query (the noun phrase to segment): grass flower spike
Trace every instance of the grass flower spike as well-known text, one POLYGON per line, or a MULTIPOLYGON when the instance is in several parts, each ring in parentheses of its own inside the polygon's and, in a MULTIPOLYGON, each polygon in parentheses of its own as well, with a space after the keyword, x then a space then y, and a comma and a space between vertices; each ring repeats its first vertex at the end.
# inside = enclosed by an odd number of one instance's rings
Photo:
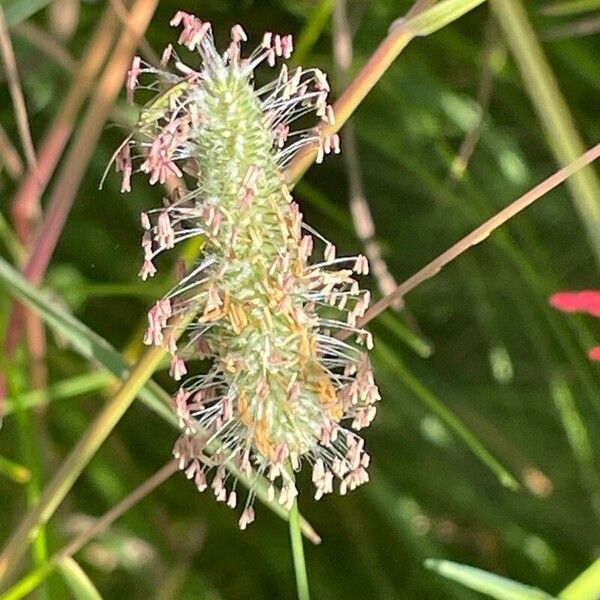
MULTIPOLYGON (((151 308, 145 342, 166 347, 172 355, 171 376, 183 382, 173 401, 183 433, 173 449, 181 468, 201 491, 211 486, 217 499, 234 508, 238 503, 237 482, 226 467, 234 464, 251 479, 259 473, 272 482, 268 493, 289 509, 297 495, 294 474, 305 462, 311 465, 316 499, 338 488, 341 495, 367 481, 368 456, 356 431, 371 423, 379 396, 366 352, 373 345, 370 333, 355 326, 369 304, 369 291, 362 291, 352 275, 369 272, 365 257, 338 258, 334 246, 305 224, 282 174, 291 157, 308 145, 317 145, 319 163, 327 153, 339 152, 339 138, 315 129, 292 131, 291 124, 311 111, 328 123, 334 119, 326 76, 318 69, 289 69, 283 64, 272 82, 260 87, 254 83, 254 69, 263 62, 274 68, 277 60, 291 57, 292 37, 266 33, 259 47, 244 58, 241 47, 247 36, 239 24, 232 27, 230 45, 222 55, 215 48, 210 24, 181 11, 170 22, 181 30, 178 42, 201 56, 200 67, 190 67, 179 58, 171 46, 164 51, 160 70, 135 57, 126 84, 129 100, 141 86, 158 94, 142 111, 136 132, 120 148, 115 163, 123 175, 122 190, 128 192, 133 171, 146 173, 151 184, 164 183, 169 175, 185 178, 191 192, 166 199, 164 207, 142 214, 144 262, 140 272, 142 280, 155 275, 154 257, 184 240, 198 238, 202 254, 170 293, 151 308), (196 315, 183 338, 177 343, 167 321, 181 313, 196 315), (191 359, 206 358, 210 367, 202 374, 188 375, 191 359), (340 333, 353 335, 354 341, 342 341, 340 333)), ((243 502, 239 525, 243 530, 254 518, 252 485, 243 502)))

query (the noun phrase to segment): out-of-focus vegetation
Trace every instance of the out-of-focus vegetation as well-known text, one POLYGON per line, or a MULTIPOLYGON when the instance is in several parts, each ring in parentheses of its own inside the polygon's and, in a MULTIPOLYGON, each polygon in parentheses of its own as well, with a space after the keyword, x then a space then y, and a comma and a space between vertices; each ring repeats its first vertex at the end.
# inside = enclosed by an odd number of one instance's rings
MULTIPOLYGON (((556 595, 592 563, 600 551, 600 367, 587 360, 586 351, 600 336, 597 321, 558 313, 547 305, 548 296, 559 289, 598 288, 600 187, 589 171, 552 192, 406 297, 403 310, 390 309, 369 325, 376 337, 373 361, 383 398, 376 421, 364 435, 372 458, 371 482, 346 497, 331 495, 317 503, 311 499, 308 473, 300 475, 300 511, 322 538, 320 546, 305 542, 308 575, 313 598, 476 598, 481 596, 425 567, 426 558, 469 564, 556 595)), ((363 251, 349 211, 348 168, 359 168, 384 260, 392 276, 401 282, 473 228, 600 139, 600 38, 600 3, 588 0, 536 1, 491 0, 433 35, 410 43, 352 117, 358 155, 349 167, 341 156, 312 167, 295 190, 308 222, 347 254, 363 251), (508 6, 524 6, 532 29, 518 29, 508 6), (550 73, 534 52, 540 42, 550 73), (559 87, 543 88, 555 77, 559 87)), ((239 532, 233 514, 176 473, 69 560, 63 560, 36 593, 41 598, 93 597, 85 573, 105 599, 294 598, 294 574, 286 523, 257 502, 257 521, 245 532, 239 532)), ((53 300, 131 359, 139 355, 147 308, 173 283, 167 258, 155 279, 142 284, 137 278, 141 257, 138 212, 158 205, 162 191, 137 180, 128 196, 119 194, 120 180, 111 171, 101 191, 97 188, 108 161, 125 134, 119 124, 133 121, 122 94, 112 110, 86 171, 42 284, 53 300)), ((65 334, 49 328, 46 348, 32 368, 32 348, 26 344, 1 362, 8 398, 0 443, 0 548, 115 388, 113 380, 65 343, 65 334), (48 386, 33 390, 40 377, 48 386)), ((75 69, 108 3, 89 0, 2 0, 12 39, 33 139, 36 147, 59 110, 75 69)), ((122 418, 34 544, 28 563, 38 565, 168 462, 177 430, 137 400, 122 418)), ((225 45, 231 24, 241 23, 256 44, 266 29, 295 34, 299 61, 328 71, 336 97, 341 91, 332 49, 337 30, 332 19, 335 0, 208 0, 201 2, 162 0, 145 37, 158 52, 175 37, 167 23, 176 9, 189 10, 212 22, 218 41, 225 45)), ((1 256, 18 268, 24 264, 11 225, 11 202, 26 164, 5 75, 0 82, 0 124, 7 138, 0 156, 1 256)), ((391 23, 411 8, 408 0, 349 0, 344 3, 353 38, 352 78, 385 36, 391 23)), ((0 331, 7 332, 12 292, 4 275, 0 287, 0 331)), ((175 385, 161 369, 154 379, 169 392, 175 385)), ((568 598, 600 598, 592 583, 589 594, 568 598)), ((52 196, 55 177, 41 203, 52 196)), ((367 283, 377 297, 377 280, 367 283)))

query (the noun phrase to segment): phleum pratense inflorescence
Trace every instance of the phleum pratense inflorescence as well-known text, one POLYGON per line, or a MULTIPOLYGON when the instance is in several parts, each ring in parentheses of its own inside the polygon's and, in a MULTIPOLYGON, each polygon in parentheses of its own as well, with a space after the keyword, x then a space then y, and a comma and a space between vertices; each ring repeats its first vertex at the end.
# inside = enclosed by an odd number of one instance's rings
POLYGON ((181 11, 170 22, 182 30, 178 42, 201 56, 199 70, 184 64, 169 45, 163 54, 160 69, 135 58, 125 83, 130 101, 136 88, 153 89, 158 95, 143 108, 136 131, 124 142, 116 156, 116 168, 123 173, 122 191, 129 191, 132 171, 147 173, 151 184, 164 183, 169 176, 184 177, 191 191, 165 199, 165 207, 142 214, 144 262, 140 274, 143 280, 155 274, 154 257, 178 243, 195 237, 201 247, 201 256, 166 297, 158 301, 149 312, 145 343, 166 347, 172 356, 170 375, 183 382, 173 401, 183 433, 173 449, 181 468, 201 491, 211 486, 217 499, 234 508, 237 503, 237 479, 227 469, 234 465, 250 482, 239 524, 243 530, 253 519, 256 476, 264 475, 270 483, 269 496, 290 509, 297 495, 294 474, 304 461, 311 465, 316 499, 332 491, 336 479, 341 495, 367 481, 368 456, 356 432, 372 422, 379 397, 366 351, 372 347, 372 334, 356 326, 369 304, 369 292, 361 290, 352 275, 368 273, 366 257, 337 258, 335 247, 302 221, 302 215, 284 179, 284 169, 293 155, 309 146, 318 148, 317 163, 329 152, 339 152, 339 136, 322 132, 320 128, 292 131, 289 125, 309 112, 332 124, 334 113, 327 101, 329 89, 326 77, 319 69, 288 69, 284 63, 275 80, 259 88, 254 82, 254 69, 265 60, 273 68, 278 58, 290 58, 293 38, 266 33, 260 46, 244 59, 240 46, 247 36, 239 24, 231 29, 231 44, 222 55, 215 48, 210 24, 181 11), (170 320, 178 316, 195 315, 182 338, 177 341, 170 320), (190 359, 208 359, 208 371, 185 378, 190 359), (314 258, 313 243, 321 249, 314 258))

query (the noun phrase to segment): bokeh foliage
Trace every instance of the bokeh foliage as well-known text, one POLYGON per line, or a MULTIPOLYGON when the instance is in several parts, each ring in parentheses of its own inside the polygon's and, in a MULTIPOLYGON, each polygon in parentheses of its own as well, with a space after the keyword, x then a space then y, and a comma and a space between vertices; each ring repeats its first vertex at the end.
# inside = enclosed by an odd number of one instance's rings
MULTIPOLYGON (((404 313, 389 312, 371 324, 376 337, 374 363, 383 398, 377 419, 365 436, 373 461, 370 483, 347 497, 331 496, 317 503, 302 495, 299 508, 323 538, 321 546, 306 546, 308 572, 314 598, 472 598, 477 596, 423 568, 426 557, 464 562, 557 593, 593 560, 599 548, 600 494, 599 456, 600 372, 584 355, 600 328, 592 320, 554 313, 546 303, 553 290, 598 287, 598 268, 566 187, 562 186, 409 295, 404 313), (522 484, 517 492, 508 488, 449 431, 431 406, 447 405, 522 484), (424 341, 416 352, 397 325, 402 322, 424 341)), ((483 6, 432 36, 412 42, 353 116, 365 188, 386 262, 399 282, 557 168, 543 129, 488 5, 483 6), (489 71, 494 86, 482 120, 479 142, 464 176, 456 183, 449 175, 462 140, 478 125, 478 88, 489 71)), ((293 573, 286 524, 261 506, 256 523, 243 534, 230 513, 177 474, 83 550, 78 560, 105 598, 293 598, 293 573)), ((102 192, 97 188, 106 164, 124 134, 118 126, 105 128, 45 279, 80 320, 120 349, 138 347, 147 308, 172 277, 166 261, 153 282, 139 283, 139 211, 157 205, 162 191, 136 180, 132 194, 120 195, 118 177, 110 173, 102 192)), ((81 523, 106 511, 169 459, 175 431, 139 402, 134 404, 89 466, 48 528, 49 548, 59 548, 81 523)), ((303 61, 333 74, 331 23, 314 21, 322 3, 315 0, 165 1, 161 3, 146 37, 157 50, 174 38, 167 21, 175 9, 188 9, 211 21, 223 44, 231 23, 240 22, 257 42, 265 29, 300 34, 313 24, 319 35, 307 47, 303 61)), ((544 15, 545 2, 526 2, 528 13, 587 147, 599 140, 600 40, 561 32, 560 27, 597 13, 544 15)), ((28 467, 41 455, 41 480, 47 480, 106 398, 99 387, 70 398, 52 398, 25 437, 14 414, 6 417, 0 438, 0 456, 28 467)), ((296 191, 309 223, 346 253, 361 251, 348 210, 347 178, 341 157, 312 168, 296 191)), ((34 138, 40 139, 71 78, 66 69, 15 33, 14 43, 34 138)), ((351 0, 348 7, 354 30, 354 73, 411 3, 404 0, 351 0)), ((25 485, 0 474, 0 539, 6 539, 27 505, 25 485)), ((92 372, 90 366, 51 335, 47 356, 50 384, 92 372)), ((66 49, 79 58, 104 3, 83 1, 78 26, 66 49)), ((26 348, 6 368, 12 394, 30 390, 26 348)), ((1 87, 0 122, 12 140, 18 140, 9 94, 1 87)), ((15 183, 0 174, 1 209, 6 218, 15 183)), ((69 597, 61 576, 54 575, 44 593, 56 598, 69 597)), ((5 326, 11 296, 1 290, 0 326, 5 326)), ((37 11, 32 22, 47 30, 47 14, 37 11)), ((162 371, 155 378, 168 390, 174 386, 162 371)))

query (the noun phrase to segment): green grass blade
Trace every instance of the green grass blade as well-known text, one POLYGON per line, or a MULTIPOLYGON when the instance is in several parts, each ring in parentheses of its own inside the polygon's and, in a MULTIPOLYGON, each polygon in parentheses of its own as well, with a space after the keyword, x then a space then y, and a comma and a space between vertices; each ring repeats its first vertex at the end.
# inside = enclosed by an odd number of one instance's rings
POLYGON ((302 533, 300 528, 299 513, 297 504, 297 500, 295 500, 291 509, 289 522, 290 536, 295 575, 296 581, 298 600, 310 600, 308 584, 308 578, 306 568, 303 545, 302 533))
POLYGON ((102 597, 92 582, 77 562, 73 559, 69 557, 64 557, 57 566, 57 569, 61 574, 64 580, 67 584, 76 600, 102 600, 102 597))
POLYGON ((600 9, 600 0, 563 0, 558 2, 553 2, 545 6, 541 10, 542 13, 548 16, 567 16, 587 12, 589 12, 600 9))
POLYGON ((468 12, 485 2, 485 0, 443 0, 433 7, 423 11, 406 21, 404 23, 415 36, 426 36, 436 32, 452 22, 458 19, 468 12))
MULTIPOLYGON (((20 458, 30 471, 31 476, 25 487, 26 504, 27 510, 31 511, 39 501, 44 483, 44 466, 40 446, 30 442, 39 437, 41 428, 40 415, 23 410, 17 401, 15 408, 16 420, 16 431, 20 458)), ((28 374, 29 362, 23 353, 18 352, 11 362, 11 367, 6 372, 9 393, 19 396, 30 384, 28 374)), ((46 524, 42 524, 31 534, 32 554, 35 567, 43 566, 48 560, 47 534, 46 524)), ((42 589, 39 597, 43 600, 48 599, 48 589, 42 589)))
POLYGON ((31 570, 30 570, 26 576, 24 577, 4 593, 0 593, 0 600, 21 600, 22 598, 31 597, 31 593, 46 580, 47 577, 53 572, 55 567, 54 563, 49 562, 42 566, 31 570))
POLYGON ((441 402, 434 393, 430 390, 410 372, 397 355, 378 338, 375 348, 376 355, 380 356, 392 368, 394 372, 425 406, 429 410, 433 413, 496 475, 502 485, 514 491, 521 486, 517 480, 484 445, 472 430, 459 419, 457 415, 441 402))
POLYGON ((573 394, 564 377, 554 373, 550 383, 552 397, 575 458, 579 466, 583 480, 588 490, 590 501, 594 508, 597 515, 600 515, 600 481, 595 464, 593 447, 586 421, 577 408, 573 394))
MULTIPOLYGON (((555 76, 532 27, 528 20, 526 11, 520 0, 490 0, 491 7, 500 24, 512 53, 521 73, 523 82, 537 113, 545 132, 549 146, 559 166, 563 166, 580 156, 585 150, 585 145, 581 138, 568 105, 562 94, 555 76)), ((579 216, 598 264, 600 264, 600 190, 600 182, 592 167, 587 167, 572 175, 567 182, 572 194, 576 210, 579 216)))
POLYGON ((22 410, 48 405, 51 401, 76 397, 81 395, 100 390, 112 382, 114 382, 114 377, 104 371, 94 371, 81 375, 64 380, 40 390, 34 390, 24 393, 17 398, 6 398, 5 417, 15 413, 17 402, 22 410))
POLYGON ((600 600, 600 558, 593 563, 565 588, 558 596, 561 600, 600 600))
POLYGON ((0 212, 0 239, 16 263, 24 262, 26 259, 26 251, 10 225, 3 214, 0 212))
POLYGON ((315 44, 326 27, 334 7, 334 0, 321 0, 314 10, 304 28, 300 33, 295 44, 295 49, 293 57, 293 63, 297 65, 301 65, 305 63, 307 58, 315 44))
POLYGON ((422 358, 429 358, 433 353, 433 348, 430 342, 409 328, 400 318, 389 312, 385 312, 378 316, 377 323, 383 326, 391 333, 422 358))
POLYGON ((15 25, 28 18, 51 3, 52 0, 0 0, 0 5, 4 11, 7 22, 10 26, 15 25))
POLYGON ((541 590, 470 566, 444 560, 429 559, 424 562, 426 567, 442 576, 457 582, 472 590, 477 591, 497 600, 552 600, 552 596, 541 590))
POLYGON ((3 475, 17 483, 23 484, 28 483, 31 479, 31 471, 24 466, 16 463, 3 456, 0 456, 0 475, 3 475))

